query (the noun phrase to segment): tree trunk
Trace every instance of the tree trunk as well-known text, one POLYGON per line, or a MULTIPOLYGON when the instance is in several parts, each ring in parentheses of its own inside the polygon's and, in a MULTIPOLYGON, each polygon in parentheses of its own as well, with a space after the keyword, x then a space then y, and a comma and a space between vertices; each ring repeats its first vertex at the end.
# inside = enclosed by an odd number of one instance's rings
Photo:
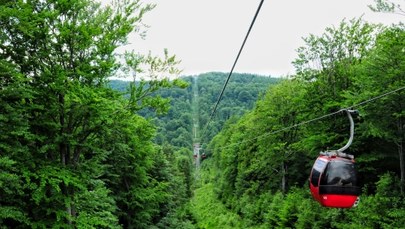
POLYGON ((403 144, 402 140, 401 140, 398 145, 398 149, 400 164, 400 188, 402 196, 404 194, 405 174, 404 161, 403 148, 403 144))
POLYGON ((398 149, 399 158, 400 164, 400 187, 401 193, 403 196, 404 192, 405 176, 405 170, 404 157, 403 146, 404 132, 404 128, 402 120, 401 116, 400 118, 399 116, 397 125, 398 131, 398 136, 399 136, 397 145, 398 149))
MULTIPOLYGON (((66 166, 66 165, 70 164, 70 150, 69 143, 62 139, 62 140, 59 144, 59 148, 60 158, 62 166, 66 166)), ((65 125, 65 99, 63 94, 62 93, 58 95, 59 104, 60 108, 59 113, 60 134, 62 137, 64 133, 65 134, 66 130, 65 125)), ((66 184, 62 183, 61 186, 62 193, 66 196, 64 198, 73 199, 73 194, 74 190, 71 190, 66 184)), ((75 217, 75 211, 74 206, 71 202, 66 207, 66 211, 68 215, 72 217, 72 218, 75 217)), ((72 220, 68 218, 68 224, 70 225, 72 224, 72 220)))
POLYGON ((282 174, 281 189, 283 193, 286 193, 287 189, 286 191, 286 166, 284 162, 282 162, 281 169, 282 174))

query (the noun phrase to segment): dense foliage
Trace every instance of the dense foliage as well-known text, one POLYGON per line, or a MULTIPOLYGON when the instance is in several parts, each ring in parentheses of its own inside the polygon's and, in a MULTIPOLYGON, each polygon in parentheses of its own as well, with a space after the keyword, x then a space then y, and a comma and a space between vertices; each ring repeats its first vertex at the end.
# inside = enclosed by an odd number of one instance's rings
POLYGON ((169 146, 158 146, 153 143, 155 128, 150 122, 138 114, 141 109, 152 108, 159 112, 167 111, 167 101, 149 94, 165 87, 184 87, 181 81, 168 81, 169 74, 177 74, 175 57, 168 55, 167 50, 163 59, 151 56, 143 56, 127 53, 122 62, 115 53, 115 49, 126 42, 128 34, 141 28, 141 16, 154 6, 134 1, 116 1, 104 8, 93 2, 85 0, 59 1, 1 1, 0 6, 0 132, 0 224, 2 228, 120 228, 173 227, 187 223, 187 219, 176 221, 181 215, 183 205, 191 194, 190 189, 191 150, 174 150, 169 146), (139 62, 150 79, 147 87, 145 81, 132 85, 127 98, 107 86, 108 78, 118 72, 139 72, 139 62))
MULTIPOLYGON (((213 192, 225 209, 221 217, 227 217, 241 228, 286 228, 290 227, 303 228, 400 228, 405 222, 403 217, 405 213, 404 168, 405 69, 405 26, 396 24, 387 28, 366 23, 360 19, 342 22, 338 28, 329 28, 320 36, 312 35, 305 39, 307 45, 298 49, 299 56, 294 63, 297 69, 297 74, 270 88, 264 97, 259 99, 254 109, 238 120, 227 123, 221 132, 213 139, 208 150, 213 156, 204 162, 205 176, 200 185, 209 199, 213 192), (328 115, 343 108, 354 108, 360 111, 361 116, 355 119, 356 131, 354 142, 347 152, 355 155, 363 191, 359 207, 347 210, 329 209, 322 207, 310 197, 307 180, 312 164, 320 151, 339 148, 347 142, 349 130, 347 117, 338 114, 328 115)), ((222 220, 216 224, 226 227, 231 227, 222 220)), ((205 213, 197 213, 199 218, 205 218, 205 213)))
MULTIPOLYGON (((203 128, 205 128, 214 106, 228 74, 224 73, 212 72, 214 73, 206 73, 193 77, 191 76, 181 77, 182 81, 186 82, 188 86, 186 89, 178 88, 162 88, 153 95, 170 100, 170 108, 167 114, 156 116, 152 109, 146 109, 140 112, 142 116, 154 120, 155 125, 159 128, 156 138, 156 143, 161 145, 166 143, 178 147, 192 148, 192 143, 201 141, 208 142, 219 132, 225 122, 232 117, 236 118, 241 116, 247 111, 253 108, 255 102, 260 95, 264 93, 269 86, 278 82, 278 78, 267 77, 249 74, 243 74, 237 73, 233 74, 216 112, 204 136, 200 136, 203 128), (194 126, 200 127, 195 129, 194 126)), ((110 81, 111 88, 123 92, 127 90, 130 84, 129 82, 117 80, 110 81)))
MULTIPOLYGON (((401 228, 405 223, 405 161, 404 156, 405 126, 405 26, 401 24, 388 27, 369 24, 359 19, 344 21, 337 27, 327 28, 323 35, 304 38, 306 45, 298 49, 298 57, 294 62, 297 73, 283 80, 246 74, 233 75, 215 115, 209 119, 226 77, 227 73, 208 73, 197 76, 178 78, 177 59, 165 50, 162 58, 130 52, 118 56, 115 49, 125 44, 130 33, 142 32, 142 16, 155 6, 135 1, 113 1, 104 8, 90 0, 29 0, 29 1, 0 1, 0 228, 401 228), (348 152, 355 155, 363 191, 359 207, 344 210, 323 208, 311 198, 307 181, 311 166, 320 151, 338 148, 347 141, 349 125, 344 115, 334 113, 342 108, 356 108, 362 114, 357 118, 355 139, 348 152), (202 150, 209 157, 193 171, 192 143, 204 142, 202 150), (109 81, 110 77, 120 75, 133 77, 133 82, 109 81)), ((375 11, 402 12, 400 7, 379 0, 375 11)))
POLYGON ((253 108, 255 102, 266 90, 270 85, 278 83, 280 79, 269 77, 260 77, 250 74, 241 74, 233 73, 228 83, 215 113, 210 122, 208 122, 213 110, 215 104, 218 100, 219 95, 229 74, 221 73, 207 73, 205 74, 201 74, 198 78, 198 96, 199 122, 202 130, 206 132, 201 134, 201 141, 207 143, 220 131, 227 120, 231 118, 238 118, 248 110, 253 108))

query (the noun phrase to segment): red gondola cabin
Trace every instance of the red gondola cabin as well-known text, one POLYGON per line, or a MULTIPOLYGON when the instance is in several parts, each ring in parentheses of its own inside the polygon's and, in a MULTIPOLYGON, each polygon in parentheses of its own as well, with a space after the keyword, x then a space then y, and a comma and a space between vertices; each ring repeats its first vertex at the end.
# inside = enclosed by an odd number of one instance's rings
POLYGON ((318 201, 322 206, 340 208, 350 208, 356 205, 361 191, 360 187, 357 186, 357 172, 355 168, 355 163, 352 155, 338 152, 327 152, 321 154, 314 163, 310 176, 309 181, 310 190, 314 199, 318 201))

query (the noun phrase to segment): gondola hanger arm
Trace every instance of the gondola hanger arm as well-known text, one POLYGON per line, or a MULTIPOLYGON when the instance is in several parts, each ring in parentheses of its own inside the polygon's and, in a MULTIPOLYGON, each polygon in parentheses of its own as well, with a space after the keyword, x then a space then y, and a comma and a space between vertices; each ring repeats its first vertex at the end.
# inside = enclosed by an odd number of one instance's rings
POLYGON ((346 145, 341 148, 337 150, 337 152, 342 153, 351 145, 354 137, 354 123, 353 119, 352 114, 354 115, 358 115, 358 110, 354 110, 344 109, 342 111, 346 113, 349 119, 350 125, 350 137, 346 145))

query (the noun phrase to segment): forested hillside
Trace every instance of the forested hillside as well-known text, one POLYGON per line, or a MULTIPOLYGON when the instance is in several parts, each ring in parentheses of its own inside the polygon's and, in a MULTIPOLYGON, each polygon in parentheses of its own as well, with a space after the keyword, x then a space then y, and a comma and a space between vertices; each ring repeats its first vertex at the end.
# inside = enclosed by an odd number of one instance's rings
POLYGON ((0 228, 178 228, 192 223, 183 207, 191 195, 191 150, 174 150, 169 146, 154 145, 155 125, 138 114, 142 109, 151 108, 162 114, 167 110, 167 101, 150 95, 155 90, 166 87, 185 87, 184 81, 168 81, 169 77, 177 76, 176 58, 164 51, 165 56, 161 58, 151 55, 144 56, 131 52, 121 55, 115 53, 116 48, 126 44, 129 33, 139 32, 143 25, 140 21, 143 15, 152 9, 153 5, 124 1, 116 1, 111 6, 102 7, 96 2, 85 0, 66 1, 1 1, 0 6, 0 208, 0 228), (142 64, 142 69, 149 77, 148 88, 143 81, 132 87, 126 96, 110 88, 108 84, 109 78, 119 73, 132 76, 141 70, 137 64, 142 64))
MULTIPOLYGON (((160 115, 156 115, 153 109, 145 109, 139 113, 146 118, 153 119, 153 123, 157 126, 158 130, 155 142, 161 145, 165 143, 178 147, 185 147, 191 150, 194 139, 193 132, 194 118, 197 118, 201 129, 205 128, 212 110, 225 81, 228 76, 226 73, 206 73, 195 76, 185 76, 180 78, 188 85, 186 89, 178 88, 164 88, 154 93, 154 96, 159 96, 170 101, 170 108, 166 114, 160 115), (193 108, 198 101, 198 114, 193 114, 193 108), (195 98, 194 89, 198 91, 195 98)), ((253 108, 257 98, 265 92, 269 86, 280 81, 280 79, 249 74, 234 73, 232 77, 218 109, 210 123, 210 125, 203 139, 197 139, 208 143, 219 131, 227 120, 232 117, 237 118, 241 117, 245 112, 253 108)), ((125 93, 129 87, 130 82, 117 80, 114 80, 109 83, 111 88, 125 93)))
MULTIPOLYGON (((106 7, 90 0, 44 1, 2 1, 0 5, 0 228, 316 228, 403 228, 405 224, 405 160, 404 156, 405 124, 405 24, 386 26, 367 23, 361 19, 343 20, 339 26, 327 28, 323 34, 304 37, 305 45, 297 49, 298 57, 294 62, 296 73, 283 79, 246 74, 233 74, 216 112, 210 121, 211 113, 228 74, 215 72, 181 77, 176 56, 163 49, 163 56, 138 54, 134 50, 119 55, 116 49, 128 43, 129 34, 144 35, 142 17, 155 7, 138 1, 115 1, 106 7), (358 110, 360 114, 355 120, 355 137, 347 152, 355 156, 362 192, 358 207, 346 209, 324 208, 310 196, 308 179, 312 166, 321 151, 339 148, 348 141, 349 123, 344 113, 338 111, 344 108, 358 110), (198 167, 191 151, 195 142, 202 143, 201 151, 207 156, 198 167), (132 82, 114 81, 109 79, 120 76, 133 78, 132 82)), ((402 8, 378 0, 375 10, 391 12, 402 8)))
POLYGON ((405 27, 401 25, 384 28, 358 20, 342 21, 339 27, 329 28, 320 36, 310 36, 305 39, 307 45, 298 49, 299 55, 295 62, 297 73, 289 79, 269 88, 265 96, 258 101, 255 108, 238 120, 228 122, 206 150, 211 155, 203 164, 201 188, 196 191, 199 195, 193 199, 194 207, 201 208, 217 205, 212 212, 196 212, 198 225, 204 228, 342 228, 402 228, 405 223, 404 175, 405 105, 405 27), (359 205, 351 209, 329 209, 321 206, 312 198, 308 188, 308 179, 312 165, 320 152, 339 148, 347 143, 349 136, 349 122, 345 114, 337 111, 343 108, 358 109, 361 115, 355 119, 355 135, 353 143, 347 151, 355 156, 359 173, 359 179, 362 192, 359 205))

